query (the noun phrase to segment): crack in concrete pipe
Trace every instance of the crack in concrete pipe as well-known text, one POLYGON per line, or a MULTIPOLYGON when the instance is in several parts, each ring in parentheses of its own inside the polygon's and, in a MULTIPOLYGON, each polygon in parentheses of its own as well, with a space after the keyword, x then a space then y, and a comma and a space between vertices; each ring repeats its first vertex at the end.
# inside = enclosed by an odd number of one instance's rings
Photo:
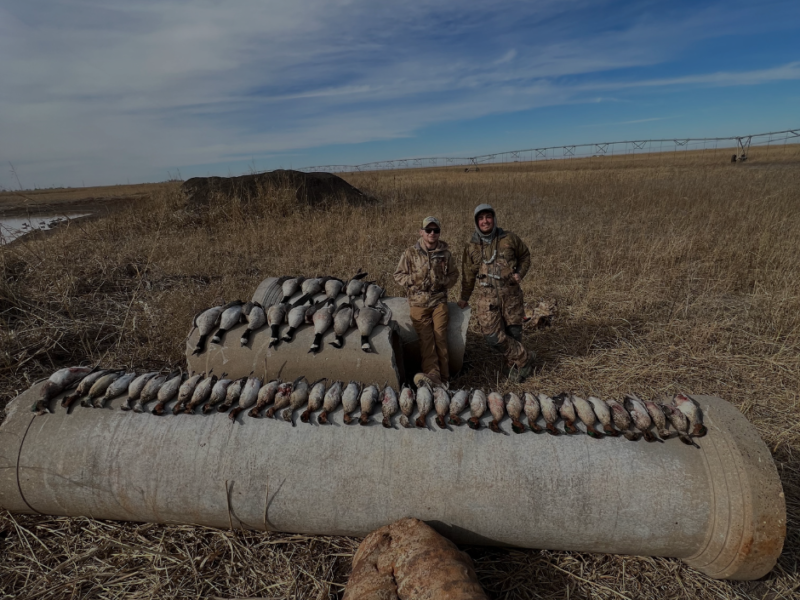
POLYGON ((503 436, 484 428, 474 431, 464 426, 440 431, 429 421, 429 429, 385 429, 374 415, 371 426, 342 425, 341 407, 332 414, 332 425, 290 423, 240 414, 234 423, 225 414, 162 416, 119 411, 122 399, 113 400, 106 409, 73 408, 70 415, 53 400, 54 414, 32 417, 30 410, 42 384, 38 384, 9 403, 7 420, 0 427, 0 506, 11 511, 147 522, 196 524, 221 528, 240 527, 302 533, 362 536, 408 515, 422 519, 459 543, 676 557, 714 578, 757 579, 771 570, 780 554, 785 536, 786 516, 782 488, 770 453, 753 428, 734 406, 716 397, 695 397, 703 409, 709 434, 697 440, 700 450, 671 439, 662 444, 616 438, 511 434, 508 418, 502 424, 503 436))

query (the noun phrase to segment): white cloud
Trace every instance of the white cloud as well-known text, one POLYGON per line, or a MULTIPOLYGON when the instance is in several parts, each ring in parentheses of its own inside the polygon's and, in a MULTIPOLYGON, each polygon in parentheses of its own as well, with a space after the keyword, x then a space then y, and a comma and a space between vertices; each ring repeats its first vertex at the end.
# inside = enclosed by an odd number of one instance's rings
MULTIPOLYGON (((736 15, 751 8, 705 8, 684 17, 654 17, 645 11, 611 17, 612 5, 582 0, 533 2, 510 0, 490 5, 478 0, 409 2, 402 5, 353 0, 236 1, 138 0, 115 4, 99 0, 66 0, 58 3, 29 0, 7 0, 0 9, 0 162, 10 161, 38 185, 158 178, 175 166, 217 164, 248 157, 284 156, 323 145, 403 138, 428 125, 541 106, 588 101, 600 92, 660 86, 738 85, 797 78, 799 63, 747 72, 609 81, 606 73, 666 61, 694 41, 736 28, 736 15)), ((9 186, 0 172, 0 185, 9 186)))

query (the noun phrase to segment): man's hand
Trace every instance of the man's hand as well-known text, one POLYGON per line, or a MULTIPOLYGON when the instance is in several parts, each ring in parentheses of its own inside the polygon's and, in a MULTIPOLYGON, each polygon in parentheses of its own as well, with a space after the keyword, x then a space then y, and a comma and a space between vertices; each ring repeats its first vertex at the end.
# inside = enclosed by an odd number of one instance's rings
POLYGON ((468 306, 468 302, 464 300, 459 300, 457 303, 460 309, 461 307, 462 311, 464 309, 468 306))
POLYGON ((521 276, 518 274, 520 273, 514 273, 513 272, 512 277, 516 282, 518 285, 521 281, 521 276))

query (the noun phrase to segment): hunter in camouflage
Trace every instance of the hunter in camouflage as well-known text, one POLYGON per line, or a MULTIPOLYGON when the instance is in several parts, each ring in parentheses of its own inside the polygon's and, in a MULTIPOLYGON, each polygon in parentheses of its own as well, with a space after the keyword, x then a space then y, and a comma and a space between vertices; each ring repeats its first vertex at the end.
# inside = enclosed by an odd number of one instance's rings
POLYGON ((511 370, 509 377, 516 381, 521 381, 531 374, 533 360, 522 343, 522 326, 525 318, 523 293, 520 284, 530 266, 531 261, 529 249, 516 234, 497 227, 494 209, 489 204, 481 204, 474 211, 476 230, 463 252, 460 308, 465 308, 474 292, 473 308, 481 331, 488 345, 503 353, 511 370))
POLYGON ((449 318, 447 302, 447 290, 455 285, 458 279, 458 268, 446 243, 440 240, 441 224, 435 217, 427 217, 423 222, 419 241, 403 253, 394 276, 395 281, 406 289, 412 322, 419 338, 422 360, 422 373, 415 377, 415 381, 421 378, 431 384, 441 384, 450 378, 447 333, 449 318))

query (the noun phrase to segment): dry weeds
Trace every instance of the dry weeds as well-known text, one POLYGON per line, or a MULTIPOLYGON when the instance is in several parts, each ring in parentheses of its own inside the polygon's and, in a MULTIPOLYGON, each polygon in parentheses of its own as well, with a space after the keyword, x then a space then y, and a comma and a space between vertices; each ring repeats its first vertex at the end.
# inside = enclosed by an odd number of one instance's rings
MULTIPOLYGON (((186 211, 175 184, 164 184, 147 200, 95 221, 74 223, 49 237, 0 248, 0 405, 58 366, 89 360, 140 368, 182 362, 182 342, 193 313, 217 299, 247 298, 264 276, 288 273, 348 275, 363 267, 398 294, 391 277, 402 248, 414 241, 421 218, 433 213, 443 220, 443 238, 458 248, 472 232, 471 208, 485 201, 497 207, 500 224, 517 232, 530 245, 536 261, 523 286, 529 300, 551 295, 560 299, 561 317, 555 328, 526 334, 526 344, 537 352, 539 369, 530 385, 552 393, 565 389, 612 396, 632 389, 647 396, 680 390, 719 395, 736 404, 757 428, 773 453, 785 489, 789 532, 778 567, 763 581, 745 583, 712 581, 675 560, 561 552, 468 548, 482 584, 494 598, 791 598, 800 595, 800 292, 800 147, 751 150, 752 163, 730 165, 726 153, 583 160, 487 167, 477 173, 443 169, 347 175, 349 182, 383 200, 379 205, 314 211, 297 204, 291 193, 274 193, 255 206, 223 201, 201 215, 186 211)), ((48 517, 5 514, 0 515, 0 594, 9 598, 225 597, 328 598, 341 593, 358 540, 48 517)), ((455 385, 497 385, 500 360, 489 353, 473 330, 468 339, 468 364, 455 385)))

